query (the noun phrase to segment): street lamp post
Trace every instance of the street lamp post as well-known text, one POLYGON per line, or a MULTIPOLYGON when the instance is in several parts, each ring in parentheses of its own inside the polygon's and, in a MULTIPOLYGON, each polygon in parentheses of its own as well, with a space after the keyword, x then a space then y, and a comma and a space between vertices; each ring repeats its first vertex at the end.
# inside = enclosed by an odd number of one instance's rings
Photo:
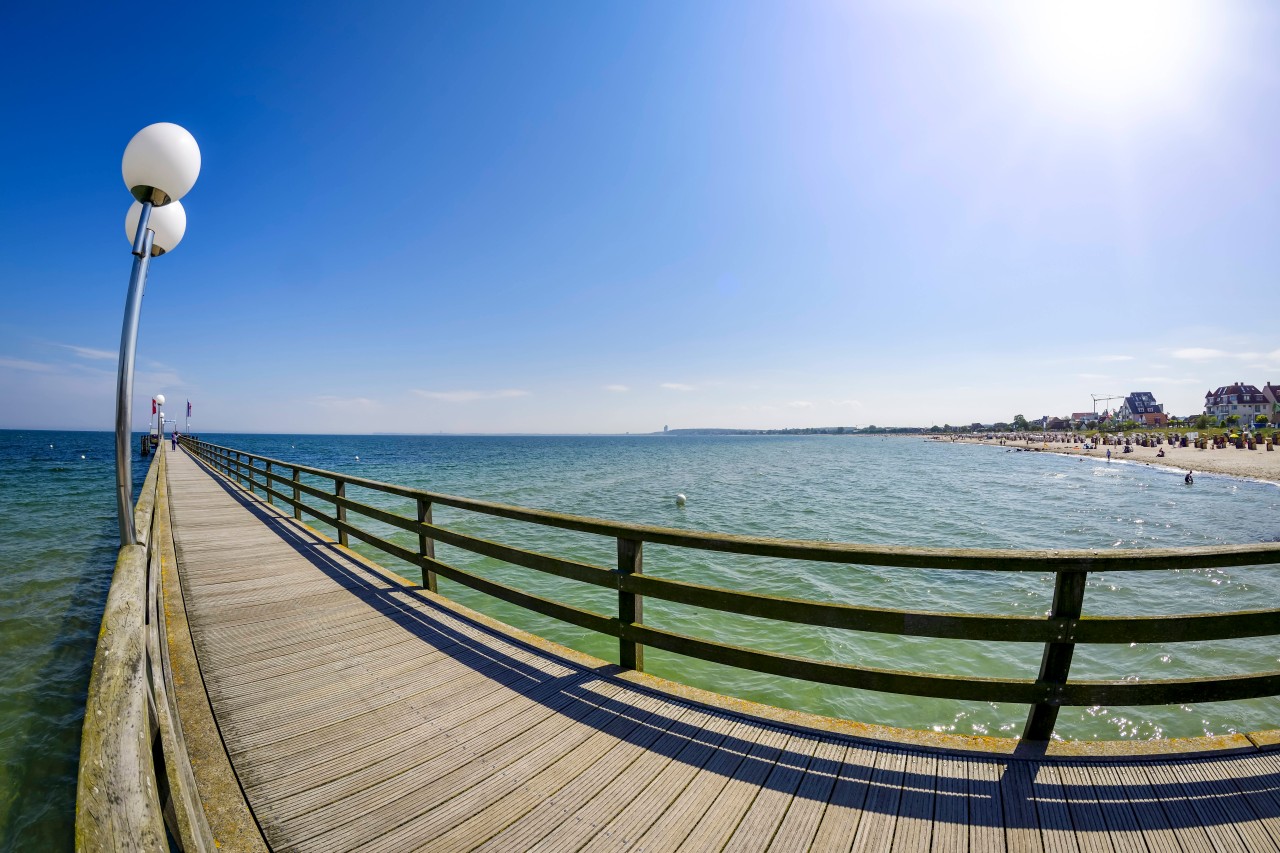
POLYGON ((173 123, 157 123, 140 130, 126 146, 122 163, 122 172, 126 185, 136 200, 127 213, 125 221, 126 235, 132 242, 133 264, 123 320, 117 379, 116 412, 116 484, 120 545, 134 545, 137 541, 132 509, 131 446, 131 410, 137 335, 142 300, 150 258, 172 250, 185 234, 186 215, 179 201, 193 186, 199 174, 201 161, 198 145, 189 132, 173 123))
POLYGON ((164 394, 157 394, 155 398, 157 413, 156 428, 156 443, 163 441, 163 410, 166 400, 164 394))

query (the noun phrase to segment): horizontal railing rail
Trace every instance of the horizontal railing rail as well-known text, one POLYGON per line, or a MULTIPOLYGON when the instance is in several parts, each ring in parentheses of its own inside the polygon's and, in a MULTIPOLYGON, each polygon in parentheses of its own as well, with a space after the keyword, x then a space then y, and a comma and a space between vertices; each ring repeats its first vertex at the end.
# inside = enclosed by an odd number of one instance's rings
POLYGON ((1067 679, 1075 645, 1225 640, 1280 635, 1280 609, 1166 616, 1083 616, 1084 583, 1089 572, 1217 568, 1280 563, 1280 543, 1171 549, 1025 551, 902 547, 787 540, 699 532, 610 521, 475 500, 361 478, 185 438, 182 443, 209 466, 250 492, 292 508, 295 519, 307 515, 334 528, 343 546, 353 538, 422 570, 424 586, 434 592, 438 575, 522 608, 618 639, 620 664, 643 670, 643 648, 648 647, 759 672, 848 687, 936 698, 1021 703, 1032 707, 1022 736, 1036 741, 1049 738, 1060 706, 1153 705, 1244 699, 1280 695, 1280 671, 1142 682, 1067 679), (953 613, 891 609, 764 595, 643 574, 643 543, 746 555, 871 566, 989 571, 1054 573, 1054 603, 1047 616, 953 613), (894 670, 797 657, 684 635, 643 624, 644 598, 805 625, 917 637, 1043 644, 1040 671, 1035 679, 989 678, 894 670), (604 567, 495 542, 434 524, 431 513, 435 504, 489 516, 616 539, 618 558, 616 567, 604 567), (435 554, 435 542, 543 573, 617 592, 618 615, 601 614, 509 586, 439 560, 435 554), (415 501, 416 514, 409 517, 347 497, 351 486, 415 501), (407 548, 350 523, 353 514, 418 536, 417 548, 407 548), (302 474, 332 482, 331 490, 301 480, 302 474), (327 503, 330 513, 303 500, 304 496, 327 503))

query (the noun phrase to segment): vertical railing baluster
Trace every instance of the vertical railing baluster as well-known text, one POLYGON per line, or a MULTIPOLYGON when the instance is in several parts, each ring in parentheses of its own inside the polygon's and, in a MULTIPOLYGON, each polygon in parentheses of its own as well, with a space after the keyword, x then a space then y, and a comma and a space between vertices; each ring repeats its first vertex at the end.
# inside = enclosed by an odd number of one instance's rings
POLYGON ((254 466, 255 457, 251 454, 246 454, 247 463, 245 480, 247 489, 251 495, 255 495, 256 476, 254 466))
MULTIPOLYGON (((622 581, 629 576, 642 573, 643 557, 643 543, 639 540, 621 538, 617 539, 618 571, 622 581)), ((620 588, 618 595, 618 617, 624 631, 628 625, 643 623, 643 597, 620 588)), ((619 638, 619 663, 624 668, 640 671, 644 669, 644 650, 643 646, 631 640, 619 638)))
MULTIPOLYGON (((432 515, 432 502, 424 498, 417 498, 417 519, 419 524, 433 524, 432 515)), ((434 539, 428 536, 423 530, 419 532, 419 556, 435 559, 434 539)), ((437 578, 435 572, 424 567, 423 572, 424 587, 432 593, 437 592, 437 578)))
MULTIPOLYGON (((345 498, 345 481, 339 478, 335 479, 335 498, 345 498)), ((339 522, 345 523, 347 517, 346 508, 335 501, 335 505, 337 509, 336 517, 339 522)), ((348 546, 348 534, 344 527, 339 526, 339 532, 338 537, 340 546, 348 546)))
MULTIPOLYGON (((1077 620, 1081 616, 1087 573, 1082 571, 1060 571, 1056 573, 1054 595, 1050 618, 1077 620)), ((1045 643, 1037 683, 1052 686, 1066 685, 1075 645, 1068 637, 1066 641, 1045 643)), ((1057 703, 1039 703, 1031 707, 1022 737, 1028 741, 1047 741, 1052 734, 1060 708, 1057 703)))
POLYGON ((272 493, 273 483, 272 477, 273 471, 273 465, 271 461, 266 461, 265 483, 266 491, 266 499, 269 505, 274 505, 272 493))
POLYGON ((302 515, 300 496, 300 491, 298 485, 300 481, 300 472, 297 466, 293 466, 292 471, 292 481, 294 485, 292 487, 294 518, 301 521, 302 515))

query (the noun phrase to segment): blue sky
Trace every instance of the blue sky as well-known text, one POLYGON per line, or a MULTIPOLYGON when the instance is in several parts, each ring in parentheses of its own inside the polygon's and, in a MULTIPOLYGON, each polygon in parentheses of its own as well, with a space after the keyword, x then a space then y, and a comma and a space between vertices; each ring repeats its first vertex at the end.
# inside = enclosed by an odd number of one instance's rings
POLYGON ((202 177, 184 201, 190 225, 181 247, 153 262, 142 319, 135 425, 144 424, 153 392, 195 402, 194 426, 206 431, 337 432, 634 432, 681 426, 762 427, 962 423, 1089 410, 1091 394, 1151 390, 1177 415, 1200 410, 1205 390, 1234 381, 1280 381, 1280 7, 1262 2, 1170 2, 1154 20, 1142 1, 1128 19, 1091 6, 1064 24, 1056 4, 922 2, 551 3, 180 4, 140 16, 135 5, 24 4, 5 10, 2 154, 8 166, 0 211, 7 250, 0 259, 0 427, 111 428, 119 330, 131 259, 121 222, 130 201, 118 165, 126 142, 145 124, 169 120, 189 128, 203 149, 202 177))

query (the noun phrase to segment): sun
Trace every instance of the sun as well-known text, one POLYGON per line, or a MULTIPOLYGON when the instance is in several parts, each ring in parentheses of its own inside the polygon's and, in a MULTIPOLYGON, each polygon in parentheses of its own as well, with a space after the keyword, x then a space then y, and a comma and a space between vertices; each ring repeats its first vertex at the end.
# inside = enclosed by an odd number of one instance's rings
POLYGON ((1030 0, 1012 6, 1016 31, 1013 35, 1025 52, 1023 62, 1029 73, 1027 82, 1056 100, 1068 100, 1081 106, 1113 109, 1166 104, 1183 99, 1213 61, 1215 38, 1214 6, 1190 0, 1030 0))

